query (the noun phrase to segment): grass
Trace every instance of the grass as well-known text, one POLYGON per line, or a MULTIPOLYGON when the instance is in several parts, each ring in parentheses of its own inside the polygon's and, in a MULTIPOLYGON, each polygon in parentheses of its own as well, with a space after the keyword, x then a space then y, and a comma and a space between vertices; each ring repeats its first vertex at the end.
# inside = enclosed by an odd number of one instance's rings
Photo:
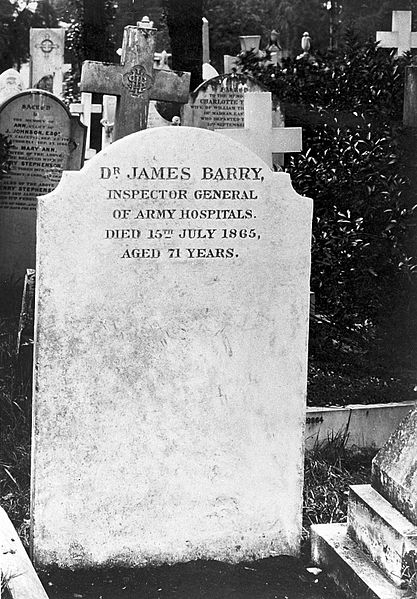
POLYGON ((346 522, 349 485, 370 483, 371 463, 377 450, 371 448, 354 450, 347 448, 348 434, 341 432, 316 445, 311 451, 307 452, 305 460, 303 527, 304 540, 308 541, 310 525, 321 523, 337 523, 346 522))

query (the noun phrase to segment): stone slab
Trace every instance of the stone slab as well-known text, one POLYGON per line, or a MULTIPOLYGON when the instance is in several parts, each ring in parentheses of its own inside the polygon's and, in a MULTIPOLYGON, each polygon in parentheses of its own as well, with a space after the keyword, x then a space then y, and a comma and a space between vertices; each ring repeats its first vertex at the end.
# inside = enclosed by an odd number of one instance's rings
POLYGON ((61 96, 62 92, 64 63, 65 36, 65 30, 61 28, 30 28, 30 54, 31 58, 30 67, 30 87, 44 90, 61 96))
POLYGON ((323 568, 326 572, 344 592, 348 599, 410 599, 408 591, 397 588, 365 554, 347 533, 347 524, 319 524, 311 526, 311 543, 312 559, 314 563, 323 568))
POLYGON ((0 564, 1 594, 3 595, 2 591, 6 590, 7 596, 13 599, 49 599, 39 579, 23 545, 13 525, 4 509, 0 507, 0 551, 1 559, 0 564))
POLYGON ((2 258, 0 262, 0 278, 23 279, 27 269, 35 267, 36 201, 36 196, 49 192, 57 186, 63 170, 79 169, 83 161, 86 128, 80 123, 78 117, 72 117, 63 103, 53 95, 39 90, 30 90, 18 94, 4 102, 0 108, 0 133, 6 136, 11 143, 9 158, 10 162, 10 170, 0 181, 0 254, 2 258))
MULTIPOLYGON (((335 434, 348 434, 346 443, 348 447, 370 447, 381 448, 401 421, 411 410, 415 406, 415 402, 401 402, 396 403, 338 406, 317 407, 311 406, 307 408, 306 449, 312 449, 316 444, 325 442, 335 434)), ((327 398, 331 402, 332 398, 327 398)))
POLYGON ((402 514, 417 526, 417 408, 413 409, 410 413, 400 424, 374 459, 372 466, 372 486, 384 497, 402 514))
POLYGON ((243 98, 245 92, 251 92, 268 91, 263 85, 249 76, 237 74, 229 74, 216 77, 203 82, 190 96, 189 103, 183 107, 182 121, 184 125, 212 130, 229 128, 244 127, 244 105, 243 98))
POLYGON ((32 482, 32 543, 35 562, 74 568, 116 565, 135 566, 186 561, 202 558, 235 562, 282 554, 296 555, 300 549, 303 469, 312 201, 295 194, 287 174, 275 173, 246 148, 221 135, 198 128, 164 127, 146 130, 121 139, 91 159, 79 173, 65 173, 57 190, 39 200, 32 482))
POLYGON ((403 516, 370 485, 356 485, 350 487, 350 491, 348 507, 348 533, 397 586, 401 586, 413 577, 416 571, 417 545, 417 528, 403 516))

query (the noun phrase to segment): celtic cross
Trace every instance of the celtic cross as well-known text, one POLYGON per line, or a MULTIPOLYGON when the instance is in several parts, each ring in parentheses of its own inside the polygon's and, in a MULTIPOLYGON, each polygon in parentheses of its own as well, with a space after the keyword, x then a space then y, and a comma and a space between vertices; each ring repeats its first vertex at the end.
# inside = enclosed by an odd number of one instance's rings
POLYGON ((127 26, 124 31, 123 42, 120 65, 87 60, 83 63, 80 88, 84 91, 117 96, 114 139, 118 139, 136 131, 146 128, 149 103, 150 99, 169 102, 184 103, 188 101, 190 74, 186 73, 164 70, 153 69, 154 58, 155 30, 148 18, 144 17, 136 26, 127 26))

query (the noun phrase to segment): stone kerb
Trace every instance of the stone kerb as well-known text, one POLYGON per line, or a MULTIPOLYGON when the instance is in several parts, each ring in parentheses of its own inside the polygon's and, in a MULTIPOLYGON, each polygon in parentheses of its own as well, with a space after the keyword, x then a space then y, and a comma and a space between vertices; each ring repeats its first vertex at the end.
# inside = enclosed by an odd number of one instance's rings
POLYGON ((273 172, 247 148, 219 134, 197 128, 169 127, 148 130, 125 137, 94 157, 77 173, 65 172, 56 190, 39 199, 35 355, 36 365, 32 485, 33 546, 35 563, 74 567, 171 563, 201 558, 233 561, 300 552, 312 202, 293 191, 288 174, 273 172))

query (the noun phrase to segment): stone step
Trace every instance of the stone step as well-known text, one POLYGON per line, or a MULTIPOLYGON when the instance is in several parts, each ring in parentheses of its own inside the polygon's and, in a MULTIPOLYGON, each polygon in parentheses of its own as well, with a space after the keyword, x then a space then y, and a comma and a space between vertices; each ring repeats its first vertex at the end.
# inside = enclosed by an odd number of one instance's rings
POLYGON ((348 512, 348 533, 371 558, 398 587, 409 579, 416 573, 417 551, 417 528, 384 498, 370 485, 354 485, 350 489, 348 512))
POLYGON ((347 524, 321 524, 311 526, 311 537, 312 559, 318 566, 322 567, 350 599, 410 599, 410 594, 405 590, 400 589, 390 580, 382 572, 359 547, 357 543, 347 534, 347 524))

